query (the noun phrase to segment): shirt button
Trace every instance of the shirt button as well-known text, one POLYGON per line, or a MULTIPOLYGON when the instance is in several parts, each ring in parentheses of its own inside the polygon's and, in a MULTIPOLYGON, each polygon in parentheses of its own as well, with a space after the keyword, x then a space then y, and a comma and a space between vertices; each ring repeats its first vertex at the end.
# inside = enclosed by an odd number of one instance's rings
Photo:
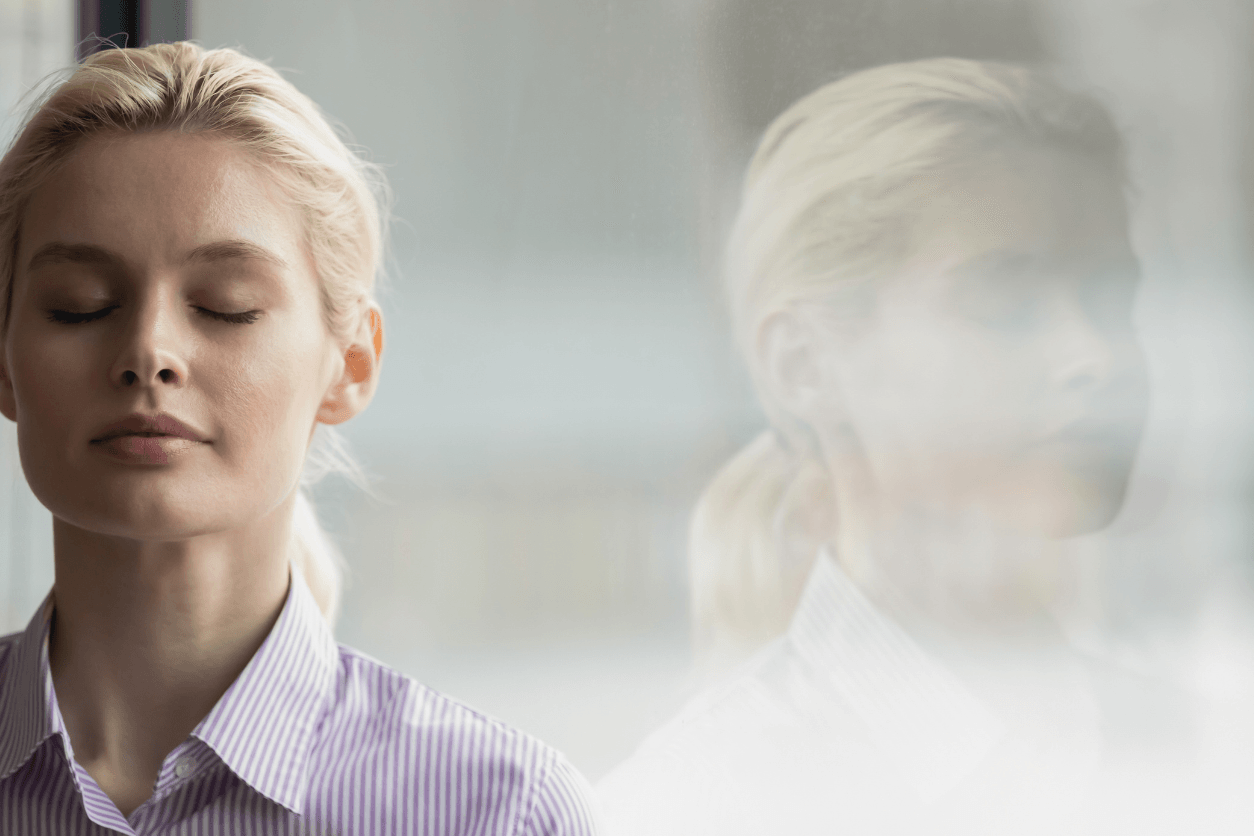
POLYGON ((194 763, 193 759, 189 756, 183 756, 178 759, 174 768, 174 773, 177 779, 184 779, 192 770, 194 763))

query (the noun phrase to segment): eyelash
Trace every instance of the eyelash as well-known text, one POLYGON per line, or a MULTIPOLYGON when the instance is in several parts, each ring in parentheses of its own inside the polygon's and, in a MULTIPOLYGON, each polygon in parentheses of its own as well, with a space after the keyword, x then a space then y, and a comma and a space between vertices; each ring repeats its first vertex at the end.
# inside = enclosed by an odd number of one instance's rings
POLYGON ((116 308, 116 306, 111 306, 91 312, 82 313, 60 310, 52 310, 48 312, 48 320, 63 324, 80 324, 100 319, 116 308))
MULTIPOLYGON (((48 320, 62 324, 82 324, 100 319, 107 315, 118 306, 114 305, 94 311, 82 313, 60 310, 53 310, 48 313, 48 320)), ((215 311, 194 305, 194 309, 213 319, 232 324, 252 324, 260 317, 261 311, 248 311, 237 313, 228 313, 215 311)))
POLYGON ((255 310, 236 313, 227 313, 214 311, 205 308, 197 307, 197 310, 210 317, 225 322, 236 324, 250 324, 256 322, 262 312, 255 310))

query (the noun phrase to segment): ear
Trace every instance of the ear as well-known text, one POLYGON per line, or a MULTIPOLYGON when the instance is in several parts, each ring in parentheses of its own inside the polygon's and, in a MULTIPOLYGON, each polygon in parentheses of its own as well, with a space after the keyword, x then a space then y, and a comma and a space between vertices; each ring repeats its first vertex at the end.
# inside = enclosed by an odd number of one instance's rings
POLYGON ((824 349, 808 322, 791 310, 773 312, 761 325, 754 346, 758 366, 764 378, 762 382, 772 399, 789 413, 810 422, 821 409, 829 418, 834 401, 833 382, 827 379, 826 367, 822 354, 824 349))
POLYGON ((377 386, 383 347, 383 324, 381 312, 377 305, 371 304, 363 314, 357 330, 344 352, 344 366, 342 374, 330 387, 316 415, 316 421, 327 424, 337 424, 345 422, 363 410, 369 403, 377 386))
POLYGON ((0 413, 10 420, 16 422, 16 401, 14 392, 7 368, 7 358, 3 342, 0 340, 0 413))

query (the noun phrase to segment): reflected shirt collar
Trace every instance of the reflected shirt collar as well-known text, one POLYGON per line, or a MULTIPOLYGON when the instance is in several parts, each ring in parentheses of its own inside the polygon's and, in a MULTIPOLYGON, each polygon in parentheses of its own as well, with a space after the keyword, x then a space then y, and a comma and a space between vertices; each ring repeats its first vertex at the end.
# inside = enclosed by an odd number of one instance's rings
POLYGON ((923 799, 936 799, 960 783, 991 751, 1006 732, 1000 721, 943 665, 917 645, 902 628, 873 606, 825 548, 817 556, 786 637, 812 676, 837 695, 864 725, 870 739, 914 786, 923 799))

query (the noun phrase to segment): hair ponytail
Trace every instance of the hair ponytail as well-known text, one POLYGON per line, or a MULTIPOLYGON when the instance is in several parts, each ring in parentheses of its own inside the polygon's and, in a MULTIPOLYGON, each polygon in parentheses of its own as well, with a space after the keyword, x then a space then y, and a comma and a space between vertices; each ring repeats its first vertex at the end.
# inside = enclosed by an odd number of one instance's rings
POLYGON ((699 499, 692 516, 689 533, 689 566, 694 643, 700 667, 708 674, 724 670, 785 629, 817 550, 824 512, 830 507, 827 472, 817 458, 788 449, 775 430, 762 432, 720 469, 699 499))
POLYGON ((320 524, 311 498, 303 486, 297 489, 292 521, 291 561, 294 568, 301 572, 321 611, 330 624, 334 625, 338 617, 344 572, 344 562, 341 554, 320 524))
POLYGON ((322 612, 333 627, 338 617, 343 583, 348 568, 342 554, 330 536, 320 524, 312 494, 313 486, 329 474, 338 474, 360 490, 372 495, 368 478, 343 437, 333 426, 318 424, 306 457, 293 511, 291 553, 293 566, 301 571, 322 612))

